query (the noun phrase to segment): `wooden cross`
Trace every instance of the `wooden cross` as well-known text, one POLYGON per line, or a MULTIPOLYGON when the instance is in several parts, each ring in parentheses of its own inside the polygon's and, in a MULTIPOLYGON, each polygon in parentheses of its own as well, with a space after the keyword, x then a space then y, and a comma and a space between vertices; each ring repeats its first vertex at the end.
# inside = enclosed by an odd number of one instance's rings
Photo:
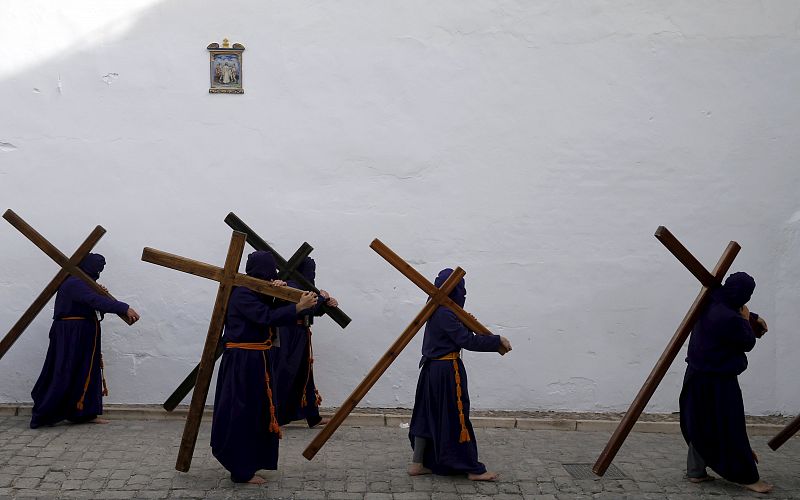
POLYGON ((768 442, 769 447, 774 451, 777 451, 783 444, 800 430, 800 415, 799 415, 774 437, 768 442))
MULTIPOLYGON (((299 284, 302 289, 312 291, 318 294, 319 290, 296 269, 314 249, 305 241, 291 257, 288 262, 282 257, 256 233, 232 212, 224 220, 232 229, 246 234, 248 243, 257 250, 269 251, 273 256, 279 271, 279 280, 293 280, 299 284)), ((172 412, 192 389, 195 385, 199 368, 199 363, 187 376, 162 405, 165 410, 172 412)), ((350 323, 351 319, 337 307, 332 307, 323 303, 322 311, 329 315, 337 324, 344 328, 350 323)), ((224 350, 224 346, 218 345, 215 355, 215 362, 221 357, 224 350)))
MULTIPOLYGON (((282 280, 291 280, 299 284, 303 290, 311 291, 319 295, 320 291, 301 273, 296 268, 308 254, 299 254, 300 249, 293 255, 288 263, 264 240, 238 217, 232 211, 224 220, 232 229, 246 234, 248 243, 257 250, 269 251, 275 259, 282 280)), ((352 321, 350 317, 337 307, 333 307, 323 302, 322 311, 343 329, 352 321)), ((312 249, 309 244, 309 254, 312 249)))
POLYGON ((375 239, 369 246, 405 276, 420 288, 429 296, 429 300, 414 319, 380 359, 327 423, 319 432, 303 452, 304 458, 311 460, 383 374, 439 306, 445 306, 452 310, 461 322, 469 329, 480 335, 493 335, 490 331, 451 299, 448 296, 466 273, 458 266, 439 289, 434 285, 379 240, 375 239))
MULTIPOLYGON (((115 300, 113 296, 99 285, 83 271, 78 266, 83 259, 92 249, 107 231, 98 225, 69 258, 58 249, 13 211, 9 208, 2 216, 6 220, 61 267, 59 271, 0 342, 0 360, 56 293, 61 285, 70 275, 78 277, 88 284, 94 291, 102 295, 115 300)), ((126 316, 119 315, 128 325, 132 324, 126 316)))
POLYGON ((214 355, 218 347, 224 324, 229 298, 234 286, 243 286, 254 291, 294 303, 299 302, 304 291, 288 287, 276 286, 264 280, 238 273, 246 238, 244 233, 233 231, 224 267, 220 268, 212 265, 149 248, 143 249, 142 260, 148 262, 220 282, 198 371, 196 384, 184 429, 176 466, 177 470, 184 472, 189 470, 215 364, 214 355))
POLYGON ((663 226, 659 226, 654 236, 702 283, 702 288, 686 315, 619 424, 614 433, 594 465, 592 470, 596 475, 603 476, 658 386, 689 336, 696 322, 715 288, 719 287, 738 253, 741 247, 734 240, 729 243, 712 272, 708 272, 702 264, 663 226))

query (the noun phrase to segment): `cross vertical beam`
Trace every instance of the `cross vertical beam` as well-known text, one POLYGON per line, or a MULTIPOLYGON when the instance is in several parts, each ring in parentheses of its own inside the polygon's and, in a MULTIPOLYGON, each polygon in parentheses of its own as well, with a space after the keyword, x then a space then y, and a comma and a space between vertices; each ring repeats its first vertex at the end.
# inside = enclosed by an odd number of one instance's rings
POLYGON ((660 226, 655 233, 656 238, 701 281, 703 287, 636 396, 615 431, 594 465, 592 470, 596 475, 603 476, 671 365, 689 336, 696 322, 704 308, 714 288, 719 286, 741 248, 734 240, 730 242, 710 274, 665 227, 660 226))
POLYGON ((211 318, 198 371, 197 380, 183 434, 176 466, 177 470, 187 472, 189 469, 214 369, 215 361, 214 357, 223 329, 229 298, 234 285, 234 277, 239 268, 245 243, 245 234, 234 232, 231 239, 211 318))
POLYGON ((780 447, 800 430, 800 415, 799 415, 774 437, 768 442, 769 447, 774 451, 777 451, 780 447))

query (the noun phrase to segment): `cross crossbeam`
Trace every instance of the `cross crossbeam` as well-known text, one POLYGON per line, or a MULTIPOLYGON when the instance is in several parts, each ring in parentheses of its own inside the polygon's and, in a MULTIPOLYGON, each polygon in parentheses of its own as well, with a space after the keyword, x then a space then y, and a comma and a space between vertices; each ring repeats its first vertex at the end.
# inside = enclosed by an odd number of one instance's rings
POLYGON ((598 476, 603 476, 611 463, 684 344, 711 295, 713 289, 721 285, 723 279, 741 248, 734 240, 729 243, 712 272, 708 272, 702 265, 672 234, 666 227, 660 226, 654 235, 702 284, 701 290, 630 406, 604 449, 591 470, 598 476))
POLYGON ((223 328, 229 300, 233 287, 244 286, 254 291, 294 303, 299 302, 304 291, 292 288, 274 285, 264 280, 238 273, 246 238, 244 233, 233 231, 224 267, 220 268, 212 265, 149 248, 143 249, 142 260, 148 262, 220 282, 197 374, 196 383, 183 433, 176 465, 177 470, 185 472, 189 470, 215 364, 215 356, 223 328))
POLYGON ((451 300, 448 296, 466 273, 458 266, 439 289, 379 240, 375 239, 370 246, 377 253, 427 294, 430 298, 418 314, 378 361, 331 418, 329 422, 322 428, 303 452, 304 458, 311 460, 324 445, 352 411, 385 372, 440 305, 451 309, 468 328, 480 334, 491 335, 490 331, 451 300))
MULTIPOLYGON (((5 219, 36 246, 58 264, 61 268, 55 276, 45 287, 0 342, 0 360, 57 292, 59 288, 70 275, 78 277, 88 284, 96 292, 113 300, 113 296, 99 285, 78 267, 80 263, 90 252, 107 231, 98 225, 94 229, 69 258, 65 255, 12 210, 8 209, 3 215, 5 219)), ((128 324, 132 324, 127 317, 119 315, 128 324)))

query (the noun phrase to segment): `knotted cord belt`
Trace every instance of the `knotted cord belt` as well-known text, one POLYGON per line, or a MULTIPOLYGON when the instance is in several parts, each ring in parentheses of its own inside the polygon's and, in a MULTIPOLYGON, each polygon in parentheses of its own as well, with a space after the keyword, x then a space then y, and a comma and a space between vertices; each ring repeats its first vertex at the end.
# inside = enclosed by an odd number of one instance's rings
MULTIPOLYGON (((84 410, 84 402, 86 393, 87 393, 91 378, 92 367, 97 345, 97 341, 99 334, 99 321, 95 317, 95 334, 89 368, 82 393, 80 398, 76 405, 78 410, 84 410)), ((108 396, 108 390, 106 380, 104 376, 104 364, 102 356, 100 352, 100 363, 102 386, 102 396, 108 396)), ((88 318, 75 316, 73 317, 69 317, 59 318, 59 320, 66 321, 88 320, 88 318)))
MULTIPOLYGON (((308 364, 305 383, 302 392, 300 407, 303 408, 308 405, 307 398, 307 388, 310 381, 311 374, 313 373, 313 364, 314 362, 312 345, 311 340, 311 335, 312 335, 310 327, 306 327, 307 333, 307 343, 309 355, 308 356, 308 364)), ((321 403, 322 398, 318 390, 315 387, 315 403, 318 408, 321 403)), ((297 325, 301 324, 299 319, 297 325)))
POLYGON ((460 357, 460 352, 453 352, 434 359, 439 360, 452 360, 455 375, 457 402, 457 406, 461 428, 459 443, 470 442, 471 440, 468 430, 465 424, 465 416, 463 412, 463 404, 461 400, 462 393, 461 382, 461 378, 458 364, 458 360, 460 357))
MULTIPOLYGON (((270 378, 269 369, 266 357, 266 352, 272 348, 272 339, 267 340, 259 343, 247 343, 227 342, 225 345, 226 349, 236 349, 261 351, 264 365, 264 370, 266 386, 266 392, 268 397, 270 418, 269 431, 277 434, 279 439, 283 437, 280 427, 277 422, 276 411, 273 401, 273 397, 270 378)), ((272 335, 272 331, 270 328, 270 338, 272 335)))

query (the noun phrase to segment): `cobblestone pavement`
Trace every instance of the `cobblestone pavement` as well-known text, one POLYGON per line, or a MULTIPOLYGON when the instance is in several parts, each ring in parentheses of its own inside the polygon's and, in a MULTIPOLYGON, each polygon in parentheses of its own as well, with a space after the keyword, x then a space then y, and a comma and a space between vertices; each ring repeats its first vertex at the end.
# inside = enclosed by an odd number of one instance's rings
POLYGON ((564 463, 593 463, 610 433, 509 429, 476 429, 480 456, 490 469, 502 472, 498 483, 475 483, 459 477, 407 477, 405 470, 410 454, 406 430, 395 427, 342 427, 311 463, 299 455, 316 431, 300 428, 285 428, 279 471, 261 472, 268 482, 265 486, 233 485, 224 469, 209 455, 209 423, 204 421, 191 471, 183 474, 173 469, 182 428, 182 420, 155 421, 115 420, 107 425, 65 425, 34 430, 28 429, 28 417, 0 417, 0 498, 189 498, 404 499, 612 499, 657 499, 800 498, 800 439, 793 439, 777 453, 767 449, 763 435, 751 438, 762 459, 761 470, 763 478, 778 485, 769 496, 752 494, 723 480, 698 485, 687 483, 683 477, 685 446, 680 435, 632 433, 615 462, 629 479, 573 479, 563 467, 564 463))

